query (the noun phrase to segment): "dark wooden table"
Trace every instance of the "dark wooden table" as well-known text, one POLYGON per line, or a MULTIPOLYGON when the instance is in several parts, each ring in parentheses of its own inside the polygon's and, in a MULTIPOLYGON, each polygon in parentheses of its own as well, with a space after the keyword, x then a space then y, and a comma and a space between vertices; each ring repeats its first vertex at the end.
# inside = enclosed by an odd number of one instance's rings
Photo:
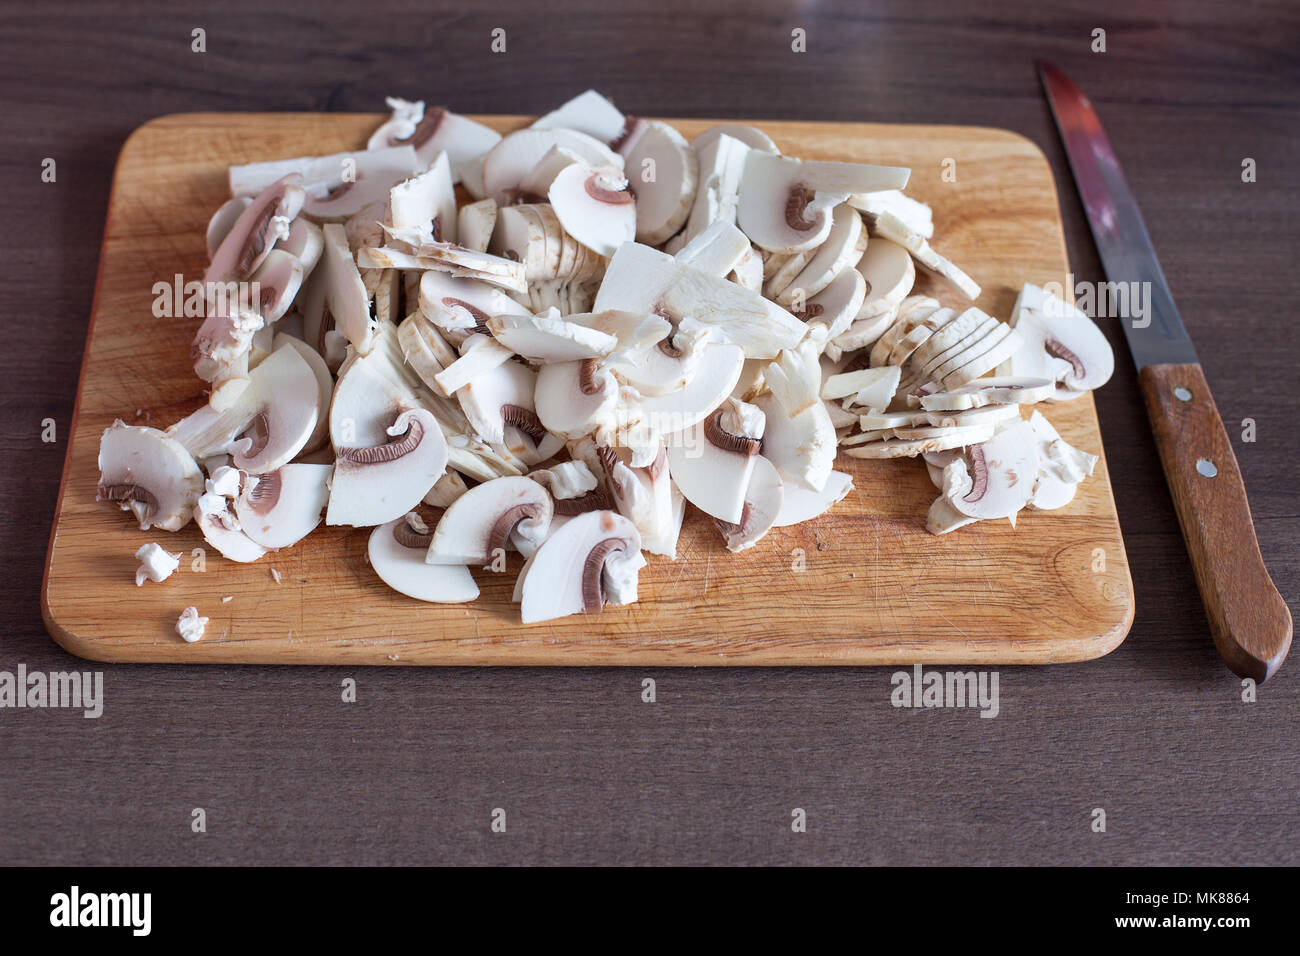
MULTIPOLYGON (((1215 655, 1128 359, 1117 338, 1117 375, 1097 398, 1138 600, 1134 630, 1119 650, 1096 663, 1000 671, 1001 713, 990 721, 969 710, 896 711, 889 703, 891 669, 749 670, 451 670, 104 666, 105 710, 97 721, 63 710, 0 710, 0 863, 1086 863, 1297 863, 1300 661, 1292 661, 1249 702, 1215 655), (807 810, 807 833, 791 832, 792 808, 807 810), (507 833, 490 831, 493 808, 507 810, 507 833), (641 702, 643 678, 657 680, 657 703, 641 702), (192 810, 206 810, 207 833, 192 833, 192 810), (357 702, 341 701, 343 679, 357 680, 357 702), (1091 828, 1096 807, 1106 810, 1106 833, 1091 828)), ((422 97, 467 112, 541 112, 592 85, 635 114, 981 124, 1016 129, 1043 147, 1057 173, 1073 269, 1081 281, 1103 278, 1032 64, 1037 55, 1058 61, 1094 98, 1128 173, 1237 448, 1265 557, 1294 612, 1299 575, 1296 282, 1300 207, 1300 8, 1292 2, 917 3, 521 2, 507 5, 314 1, 272 13, 268 2, 109 4, 83 2, 0 7, 4 223, 0 233, 3 429, 0 433, 0 671, 90 669, 49 640, 39 616, 40 572, 60 476, 115 155, 132 128, 158 114, 199 110, 380 110, 386 93, 422 97), (506 53, 488 51, 494 27, 506 29, 506 53), (806 29, 807 53, 791 53, 792 29, 806 29), (1243 158, 1257 161, 1258 182, 1242 183, 1243 158), (41 182, 44 158, 57 160, 57 182, 41 182), (206 30, 206 53, 191 52, 192 29, 206 30), (43 419, 56 421, 59 441, 41 442, 43 419), (1091 52, 1093 29, 1106 29, 1106 53, 1091 52), (1244 419, 1255 421, 1256 441, 1238 441, 1244 419)))

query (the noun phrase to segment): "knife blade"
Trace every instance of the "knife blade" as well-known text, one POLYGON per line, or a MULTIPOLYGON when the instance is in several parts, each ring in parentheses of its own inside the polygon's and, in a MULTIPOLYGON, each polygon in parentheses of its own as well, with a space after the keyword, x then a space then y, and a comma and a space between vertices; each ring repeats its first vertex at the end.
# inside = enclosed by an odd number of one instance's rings
POLYGON ((1272 675, 1285 658, 1292 639, 1292 619, 1262 560, 1237 460, 1189 336, 1177 310, 1137 204, 1110 142, 1089 99, 1059 68, 1040 60, 1037 67, 1106 276, 1113 283, 1142 283, 1148 305, 1145 316, 1121 316, 1121 325, 1134 360, 1161 461, 1218 652, 1235 673, 1261 681, 1272 675))

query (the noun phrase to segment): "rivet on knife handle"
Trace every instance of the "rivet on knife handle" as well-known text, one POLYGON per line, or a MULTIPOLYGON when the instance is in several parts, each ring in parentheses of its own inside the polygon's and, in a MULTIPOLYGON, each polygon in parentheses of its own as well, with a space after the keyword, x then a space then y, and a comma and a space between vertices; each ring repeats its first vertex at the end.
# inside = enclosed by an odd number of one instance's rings
POLYGON ((1229 439, 1199 364, 1156 364, 1140 369, 1140 378, 1157 446, 1217 649, 1230 668, 1239 675, 1263 681, 1283 662, 1291 643, 1293 624, 1288 608, 1270 578, 1259 549, 1243 482, 1229 439))

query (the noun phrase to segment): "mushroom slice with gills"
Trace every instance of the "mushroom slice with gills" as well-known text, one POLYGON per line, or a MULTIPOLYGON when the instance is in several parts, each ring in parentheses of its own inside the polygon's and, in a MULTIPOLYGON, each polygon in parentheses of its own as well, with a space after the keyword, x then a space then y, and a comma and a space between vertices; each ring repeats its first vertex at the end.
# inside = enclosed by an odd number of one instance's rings
POLYGON ((560 145, 556 145, 551 147, 521 181, 517 191, 518 200, 530 203, 540 203, 547 194, 550 187, 557 175, 569 165, 583 162, 582 157, 572 150, 560 145))
MULTIPOLYGON (((870 238, 865 252, 856 267, 866 281, 868 290, 860 311, 860 318, 878 314, 900 304, 907 296, 915 283, 915 268, 911 255, 904 247, 883 237, 870 238)), ((933 300, 935 309, 939 306, 938 300, 933 300)))
POLYGON ((820 397, 821 367, 816 344, 810 341, 803 344, 796 350, 786 350, 764 369, 764 379, 769 392, 755 401, 766 414, 766 432, 764 438, 764 452, 787 478, 818 491, 822 489, 832 469, 837 445, 837 437, 825 405, 820 397))
POLYGON ((329 498, 329 481, 333 466, 321 464, 291 463, 271 472, 246 478, 239 496, 235 499, 234 510, 243 533, 258 545, 269 550, 289 547, 306 537, 320 522, 329 498))
MULTIPOLYGON (((609 496, 616 510, 633 522, 641 536, 643 551, 674 557, 677 527, 675 523, 672 492, 673 483, 669 474, 669 459, 665 448, 661 443, 649 466, 637 467, 630 464, 630 453, 626 449, 600 448, 598 452, 605 474, 609 496)), ((584 507, 583 511, 596 509, 584 507)))
POLYGON ((133 514, 142 531, 155 527, 176 532, 187 523, 204 489, 203 477, 191 453, 183 446, 158 429, 141 426, 129 426, 117 419, 101 436, 98 461, 101 474, 97 490, 96 500, 113 502, 133 514))
POLYGON ((227 559, 240 563, 248 563, 255 562, 266 554, 267 549, 256 543, 237 527, 226 527, 218 515, 205 512, 201 505, 196 504, 193 510, 193 517, 207 543, 218 550, 227 559))
POLYGON ((882 236, 905 247, 918 262, 929 271, 938 275, 972 301, 978 298, 981 292, 980 286, 966 273, 932 248, 924 237, 912 229, 891 212, 881 211, 873 216, 871 234, 882 236))
POLYGON ((697 186, 694 199, 682 235, 685 243, 718 221, 735 224, 740 185, 748 152, 751 148, 738 139, 721 133, 702 147, 692 147, 698 158, 697 186))
MULTIPOLYGON (((564 317, 566 321, 612 336, 618 344, 607 364, 624 355, 640 351, 659 344, 673 334, 674 330, 670 322, 659 315, 610 310, 597 313, 575 313, 564 317)), ((667 348, 669 352, 675 351, 670 344, 667 348)))
POLYGON ((999 405, 1032 404, 1049 399, 1055 391, 1056 383, 1046 378, 1005 376, 1001 377, 981 378, 947 391, 924 395, 909 400, 909 404, 929 410, 960 410, 976 408, 991 404, 999 405))
POLYGON ((850 195, 848 204, 859 210, 871 221, 882 212, 890 213, 914 232, 927 240, 934 236, 933 215, 931 207, 907 196, 900 190, 885 190, 881 191, 850 195))
POLYGON ((905 187, 910 171, 906 168, 830 162, 807 162, 751 149, 747 157, 740 189, 737 223, 756 245, 773 252, 788 253, 811 249, 825 241, 832 227, 831 211, 852 193, 905 187))
MULTIPOLYGON (((643 394, 639 407, 642 420, 653 425, 659 431, 680 430, 691 426, 704 419, 729 397, 739 380, 745 357, 740 347, 729 342, 710 338, 692 347, 699 355, 680 388, 668 388, 652 394, 643 394)), ((644 357, 663 352, 657 346, 639 354, 644 357)), ((671 367, 672 362, 659 362, 656 358, 653 367, 659 369, 671 367)), ((649 366, 641 366, 642 370, 648 370, 649 366)))
POLYGON ((705 272, 722 277, 728 276, 753 250, 748 238, 731 223, 718 220, 689 241, 674 255, 675 261, 686 264, 705 272))
POLYGON ((499 288, 476 279, 452 276, 438 271, 428 271, 420 278, 419 307, 421 313, 440 329, 450 332, 486 332, 489 317, 513 315, 529 316, 528 310, 499 288))
POLYGON ((321 391, 314 370, 291 343, 286 341, 249 373, 248 384, 229 407, 219 411, 209 404, 171 426, 166 433, 197 459, 223 453, 232 453, 233 464, 241 470, 256 473, 273 470, 290 461, 304 448, 314 432, 317 419, 322 411, 319 405, 321 391))
POLYGON ((434 270, 450 273, 457 277, 475 278, 520 294, 526 293, 528 288, 522 263, 446 243, 420 245, 414 253, 392 246, 360 249, 356 262, 360 267, 370 269, 434 270))
POLYGON ((535 129, 550 129, 559 128, 578 131, 606 144, 616 141, 623 135, 627 119, 609 100, 594 90, 589 89, 536 120, 531 127, 535 129))
POLYGON ((711 327, 719 336, 739 345, 747 358, 773 358, 782 349, 794 346, 804 338, 807 327, 787 311, 760 295, 726 280, 677 261, 672 257, 639 243, 627 243, 620 247, 611 259, 593 306, 595 312, 614 310, 666 316, 671 321, 688 315, 695 324, 711 327))
POLYGON ((729 398, 718 409, 699 422, 665 437, 669 471, 679 490, 691 504, 720 521, 739 525, 743 516, 746 491, 765 437, 766 417, 758 406, 729 398))
POLYGON ((267 326, 279 320, 289 309, 301 285, 304 275, 304 267, 297 257, 282 249, 275 249, 268 253, 259 267, 250 277, 250 291, 256 290, 257 300, 248 304, 262 316, 264 322, 267 326))
POLYGON ((821 491, 814 491, 792 482, 784 483, 781 506, 773 524, 774 528, 795 525, 819 517, 848 495, 853 488, 853 477, 843 472, 832 471, 821 491))
POLYGON ((1018 296, 1009 324, 1021 334, 1025 344, 1010 358, 1011 374, 1051 377, 1062 384, 1055 397, 1059 400, 1074 398, 1084 391, 1098 388, 1110 379, 1114 366, 1113 353, 1105 336, 1093 321, 1078 308, 1037 286, 1026 284, 1018 296))
POLYGON ((983 442, 970 444, 961 460, 956 460, 944 469, 944 496, 955 510, 969 517, 980 519, 1001 518, 1013 518, 1030 500, 1038 472, 1038 456, 1036 435, 1028 422, 1021 421, 1005 428, 983 442))
POLYGON ((696 191, 699 164, 697 155, 677 130, 665 123, 650 121, 640 125, 634 138, 623 151, 631 191, 635 196, 635 239, 649 245, 659 244, 673 235, 686 223, 696 191))
POLYGON ((550 493, 533 479, 512 476, 494 479, 475 486, 455 500, 444 512, 435 529, 425 559, 430 564, 489 565, 508 547, 512 531, 528 542, 536 544, 546 540, 554 510, 550 493))
POLYGON ((210 219, 205 236, 209 261, 214 257, 217 250, 230 231, 237 220, 252 200, 247 196, 237 196, 225 202, 210 219))
POLYGON ((806 301, 824 289, 843 272, 856 266, 867 249, 867 234, 859 212, 842 203, 832 211, 832 226, 825 242, 821 244, 805 266, 790 282, 777 298, 778 303, 788 307, 794 304, 797 312, 797 300, 806 301))
MULTIPOLYGON (((958 529, 979 520, 963 514, 955 509, 946 497, 940 494, 931 505, 927 515, 926 529, 932 534, 941 535, 958 529)), ((961 468, 959 463, 952 467, 961 468)), ((942 487, 942 477, 939 485, 942 487)))
POLYGON ((595 359, 542 365, 538 371, 535 395, 535 410, 543 426, 549 431, 566 438, 578 438, 613 420, 618 408, 620 391, 614 376, 599 366, 595 359))
POLYGON ((390 234, 399 236, 408 242, 415 238, 414 246, 426 242, 458 242, 458 211, 450 167, 446 153, 439 153, 427 170, 392 187, 389 194, 389 204, 391 229, 385 227, 390 234))
POLYGON ((329 432, 329 412, 334 388, 334 380, 324 360, 317 352, 304 342, 283 333, 276 333, 272 343, 272 350, 287 347, 294 349, 311 368, 316 380, 318 391, 318 413, 316 422, 310 435, 298 455, 314 452, 328 444, 329 432))
POLYGON ((817 247, 794 253, 770 253, 764 263, 765 278, 762 289, 764 295, 775 300, 786 290, 817 252, 817 247))
POLYGON ((780 151, 774 142, 767 134, 752 126, 739 124, 718 124, 704 131, 691 140, 691 148, 702 155, 704 150, 724 136, 729 137, 740 142, 749 148, 778 155, 780 151))
POLYGON ((423 165, 411 148, 403 146, 394 148, 354 153, 325 173, 325 179, 313 181, 303 174, 308 194, 302 211, 318 220, 339 220, 353 215, 372 204, 385 201, 394 186, 413 176, 423 165))
POLYGON ((255 196, 281 178, 291 175, 300 176, 304 189, 314 196, 320 197, 358 172, 363 164, 372 169, 377 166, 393 166, 406 172, 395 176, 390 186, 415 173, 419 165, 415 152, 408 147, 396 147, 380 151, 351 151, 321 156, 308 156, 231 166, 227 172, 231 196, 255 196))
POLYGON ((613 166, 591 166, 584 163, 573 163, 565 168, 556 176, 546 195, 565 231, 580 243, 602 256, 612 256, 617 249, 634 238, 637 226, 637 208, 636 201, 621 170, 613 166))
POLYGON ((827 340, 832 339, 846 332, 851 326, 860 310, 861 302, 866 294, 866 284, 860 273, 853 269, 845 269, 830 284, 807 300, 802 311, 793 313, 798 318, 802 318, 812 325, 820 325, 826 328, 827 340))
POLYGON ((435 603, 465 603, 477 599, 480 591, 468 568, 462 565, 428 565, 425 556, 431 535, 417 533, 403 516, 374 528, 369 538, 367 551, 369 562, 383 582, 395 591, 418 600, 435 603))
POLYGON ((321 227, 307 218, 299 216, 291 222, 288 235, 277 243, 276 249, 292 254, 301 264, 304 278, 311 273, 319 261, 324 247, 323 233, 321 227))
POLYGON ((562 319, 557 309, 552 309, 542 315, 499 315, 488 318, 487 327, 494 338, 509 349, 531 361, 542 363, 561 362, 605 357, 619 345, 618 339, 607 333, 562 319))
POLYGON ((536 453, 545 451, 538 460, 542 460, 556 453, 562 446, 562 440, 549 434, 533 409, 537 372, 518 361, 508 361, 479 375, 455 393, 470 424, 483 440, 493 444, 521 445, 520 436, 514 436, 515 441, 507 442, 507 433, 512 429, 531 439, 531 444, 523 449, 525 458, 534 457, 536 453))
POLYGON ((412 510, 445 472, 448 456, 446 440, 434 416, 424 408, 408 408, 401 411, 387 431, 392 440, 382 445, 337 447, 326 520, 327 524, 360 527, 383 524, 412 510))
POLYGON ((371 316, 369 297, 348 243, 346 233, 341 225, 330 223, 323 227, 324 246, 320 265, 324 307, 332 317, 337 329, 360 355, 368 354, 373 347, 373 340, 376 324, 371 316))
POLYGON ((599 613, 606 602, 606 592, 635 590, 637 572, 644 562, 640 552, 640 536, 632 522, 614 511, 594 511, 577 516, 547 538, 533 557, 521 590, 521 614, 523 623, 535 623, 579 613, 599 613))
POLYGON ((390 97, 387 102, 394 112, 390 119, 378 128, 367 144, 371 150, 409 146, 416 151, 418 169, 428 167, 439 153, 446 152, 455 183, 460 182, 470 175, 477 161, 501 139, 500 134, 488 127, 438 106, 426 108, 423 101, 410 102, 390 97))
MULTIPOLYGON (((888 311, 876 316, 857 318, 848 328, 833 339, 831 344, 843 351, 853 351, 871 346, 896 322, 896 312, 888 311)), ((868 354, 863 353, 864 360, 869 359, 868 354)))
POLYGON ((498 218, 498 206, 494 199, 485 199, 461 207, 458 214, 457 225, 458 242, 469 249, 487 253, 498 218))
POLYGON ((715 523, 722 534, 728 550, 736 554, 753 546, 774 526, 781 511, 784 495, 784 484, 776 468, 762 454, 754 457, 754 465, 745 494, 741 517, 737 523, 730 523, 715 519, 715 523))
POLYGON ((584 163, 596 166, 613 166, 622 171, 623 157, 598 140, 581 132, 562 128, 548 129, 529 128, 509 133, 486 154, 483 164, 483 183, 486 195, 494 199, 501 205, 507 205, 517 200, 521 182, 554 146, 562 146, 580 157, 584 163))
POLYGON ((235 220, 213 254, 203 281, 210 305, 214 286, 247 280, 257 269, 278 241, 288 236, 291 222, 303 207, 306 196, 298 176, 288 175, 271 183, 251 200, 235 220))

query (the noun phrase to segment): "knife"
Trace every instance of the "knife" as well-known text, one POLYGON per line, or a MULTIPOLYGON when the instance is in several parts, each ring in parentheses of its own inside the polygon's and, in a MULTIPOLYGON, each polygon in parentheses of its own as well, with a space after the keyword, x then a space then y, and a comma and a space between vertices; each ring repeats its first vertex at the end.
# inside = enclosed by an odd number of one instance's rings
POLYGON ((1039 72, 1107 278, 1113 282, 1142 282, 1149 290, 1149 311, 1143 319, 1120 318, 1137 369, 1157 447, 1217 649, 1228 666, 1239 675, 1263 681, 1273 674, 1285 658, 1292 638, 1292 617, 1263 564, 1238 463, 1191 341, 1177 311, 1137 205, 1106 134, 1087 96, 1059 68, 1038 60, 1039 72))

